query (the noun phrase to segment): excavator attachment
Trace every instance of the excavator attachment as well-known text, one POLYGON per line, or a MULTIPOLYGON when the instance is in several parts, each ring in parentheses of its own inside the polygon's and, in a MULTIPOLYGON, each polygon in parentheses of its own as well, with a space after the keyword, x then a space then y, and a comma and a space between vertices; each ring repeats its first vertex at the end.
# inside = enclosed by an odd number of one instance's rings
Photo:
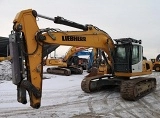
POLYGON ((13 84, 17 85, 17 101, 21 103, 25 104, 27 103, 26 94, 26 90, 20 86, 21 82, 24 78, 23 73, 24 75, 24 69, 23 65, 24 67, 23 63, 22 54, 20 50, 21 50, 21 47, 18 42, 20 41, 20 34, 18 33, 15 34, 11 34, 10 33, 9 38, 10 54, 12 58, 11 60, 12 64, 11 62, 12 70, 12 80, 13 84), (19 66, 21 68, 16 68, 19 66))
POLYGON ((26 92, 27 90, 30 96, 31 104, 31 106, 34 108, 38 108, 40 107, 40 103, 39 100, 35 100, 33 103, 31 97, 35 97, 33 98, 37 99, 41 98, 41 91, 40 91, 33 85, 31 81, 27 81, 26 78, 29 78, 29 74, 26 69, 25 71, 26 66, 28 70, 27 64, 28 66, 27 59, 26 59, 28 55, 25 55, 24 50, 25 52, 24 43, 22 39, 22 34, 18 32, 15 33, 11 32, 13 33, 9 35, 9 39, 10 51, 11 58, 12 74, 12 80, 13 84, 17 85, 17 101, 23 104, 25 104, 27 103, 26 92), (26 77, 26 72, 27 72, 27 76, 26 77), (25 63, 24 61, 25 59, 25 63))

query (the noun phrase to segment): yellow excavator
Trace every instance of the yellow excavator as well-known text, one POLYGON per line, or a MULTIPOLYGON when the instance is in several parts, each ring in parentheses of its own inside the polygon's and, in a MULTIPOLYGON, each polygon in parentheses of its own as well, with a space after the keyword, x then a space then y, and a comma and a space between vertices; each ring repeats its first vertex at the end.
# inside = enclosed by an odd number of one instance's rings
POLYGON ((152 62, 153 66, 153 70, 157 72, 160 72, 160 54, 158 54, 155 59, 150 59, 152 62))
POLYGON ((82 67, 79 67, 78 64, 78 57, 76 56, 72 56, 76 53, 83 50, 88 49, 88 47, 74 47, 74 46, 70 48, 69 51, 68 51, 63 59, 54 59, 56 58, 52 59, 54 58, 48 59, 46 61, 46 65, 49 66, 59 66, 57 67, 51 67, 47 68, 47 73, 53 74, 57 74, 64 75, 68 76, 72 74, 82 74, 83 72, 83 71, 82 67))
POLYGON ((57 45, 77 46, 98 48, 102 50, 102 55, 106 63, 108 70, 107 74, 97 74, 97 68, 92 68, 91 72, 82 80, 81 87, 83 91, 88 93, 93 92, 99 90, 105 86, 115 85, 120 87, 120 92, 122 99, 134 101, 139 99, 153 91, 156 87, 156 78, 142 75, 147 75, 152 73, 152 65, 151 61, 143 61, 143 48, 141 44, 141 40, 137 40, 132 38, 124 38, 112 40, 112 38, 104 31, 92 25, 83 25, 63 18, 59 16, 53 18, 42 15, 31 9, 27 9, 19 12, 16 16, 13 22, 13 29, 9 36, 10 50, 10 54, 12 57, 12 81, 17 87, 17 101, 21 103, 26 104, 27 102, 26 91, 28 91, 30 100, 30 106, 37 109, 41 106, 42 89, 43 67, 43 58, 42 53, 44 44, 57 45), (53 21, 54 23, 61 24, 80 29, 80 31, 67 31, 57 30, 57 28, 53 28, 39 29, 37 22, 37 18, 44 18, 53 21), (25 60, 25 64, 24 66, 23 60, 25 60), (104 53, 108 54, 106 57, 104 53), (107 62, 110 61, 110 64, 107 62))

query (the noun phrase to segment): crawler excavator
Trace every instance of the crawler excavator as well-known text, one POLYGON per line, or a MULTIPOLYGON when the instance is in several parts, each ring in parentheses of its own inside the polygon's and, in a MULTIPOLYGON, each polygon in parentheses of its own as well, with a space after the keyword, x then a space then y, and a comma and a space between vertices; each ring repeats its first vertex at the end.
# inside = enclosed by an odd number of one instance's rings
POLYGON ((72 74, 82 74, 83 72, 83 71, 82 67, 78 66, 78 60, 79 60, 78 56, 74 56, 74 54, 80 51, 87 49, 89 47, 74 47, 74 46, 70 48, 69 51, 68 51, 63 59, 47 59, 46 61, 46 65, 49 66, 59 66, 57 67, 51 67, 47 68, 47 72, 51 74, 57 74, 64 75, 68 76, 72 74))
POLYGON ((108 69, 108 73, 103 75, 97 75, 97 69, 95 68, 92 69, 89 75, 85 76, 81 83, 81 87, 83 91, 88 93, 93 92, 99 90, 104 86, 115 85, 120 86, 120 94, 123 99, 128 100, 134 101, 139 99, 153 91, 156 87, 156 78, 148 76, 141 76, 143 75, 147 75, 152 73, 152 66, 151 61, 143 61, 143 48, 141 44, 141 40, 137 40, 132 38, 124 38, 112 40, 112 38, 104 31, 90 24, 84 25, 65 19, 59 16, 53 18, 42 15, 31 9, 27 9, 19 12, 16 16, 13 22, 13 29, 9 35, 10 49, 10 53, 12 57, 12 81, 17 87, 17 101, 26 105, 27 101, 26 93, 28 90, 30 101, 30 106, 37 109, 41 106, 42 88, 43 57, 42 56, 43 44, 60 45, 91 47, 98 48, 102 50, 102 55, 105 51, 108 57, 104 57, 108 69), (44 18, 52 21, 57 24, 61 24, 80 29, 80 31, 67 31, 57 30, 57 28, 53 28, 39 29, 37 22, 37 18, 44 18), (112 63, 108 64, 108 59, 112 63), (24 66, 23 59, 26 61, 24 66))
POLYGON ((155 59, 150 59, 152 62, 153 66, 153 70, 157 72, 160 72, 160 54, 158 54, 155 59))

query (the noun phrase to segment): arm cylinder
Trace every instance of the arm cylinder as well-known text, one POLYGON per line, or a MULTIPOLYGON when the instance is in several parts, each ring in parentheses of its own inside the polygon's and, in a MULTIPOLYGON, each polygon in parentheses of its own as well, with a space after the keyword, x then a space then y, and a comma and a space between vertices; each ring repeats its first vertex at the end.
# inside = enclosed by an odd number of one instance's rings
POLYGON ((53 21, 55 22, 53 23, 60 24, 61 24, 72 27, 84 30, 85 31, 89 30, 88 29, 88 27, 78 23, 71 21, 68 20, 63 18, 63 17, 58 16, 54 18, 53 18, 39 14, 36 15, 39 17, 53 21))
POLYGON ((71 21, 67 20, 62 17, 56 16, 58 17, 55 17, 54 23, 61 24, 68 26, 70 26, 76 28, 81 29, 85 31, 88 30, 88 27, 78 23, 71 21))
POLYGON ((53 21, 54 21, 54 18, 49 17, 39 14, 37 14, 37 16, 42 18, 47 19, 53 21))

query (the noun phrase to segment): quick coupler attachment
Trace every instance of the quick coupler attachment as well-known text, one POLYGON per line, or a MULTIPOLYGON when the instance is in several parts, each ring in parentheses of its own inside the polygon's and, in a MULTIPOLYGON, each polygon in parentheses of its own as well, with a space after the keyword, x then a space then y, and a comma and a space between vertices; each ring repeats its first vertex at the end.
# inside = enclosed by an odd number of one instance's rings
POLYGON ((20 84, 20 87, 25 88, 29 93, 33 93, 33 95, 37 98, 41 98, 41 92, 32 84, 28 81, 26 80, 22 80, 20 84))
POLYGON ((26 93, 26 89, 23 88, 17 85, 17 101, 23 104, 26 104, 27 102, 26 93))

